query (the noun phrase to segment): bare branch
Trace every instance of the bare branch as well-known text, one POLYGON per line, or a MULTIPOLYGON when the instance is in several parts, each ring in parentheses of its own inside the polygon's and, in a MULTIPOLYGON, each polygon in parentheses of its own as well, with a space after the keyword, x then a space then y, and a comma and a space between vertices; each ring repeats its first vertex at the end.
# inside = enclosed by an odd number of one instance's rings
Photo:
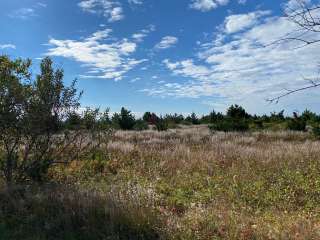
POLYGON ((268 102, 273 103, 278 103, 280 99, 284 98, 285 97, 294 93, 295 93, 309 89, 319 87, 320 85, 320 83, 316 83, 318 84, 314 84, 304 87, 289 91, 277 97, 269 99, 267 99, 268 102))
MULTIPOLYGON (((320 5, 311 6, 307 6, 307 4, 301 0, 295 0, 299 7, 299 9, 287 9, 286 17, 292 22, 298 26, 298 29, 295 31, 287 34, 282 38, 273 42, 267 46, 273 45, 285 42, 300 42, 303 44, 294 48, 297 49, 305 47, 309 45, 315 44, 320 42, 320 36, 318 39, 314 39, 315 32, 316 33, 320 33, 320 18, 316 16, 320 11, 320 5), (306 35, 312 33, 313 39, 309 39, 312 37, 306 35), (298 32, 303 32, 300 34, 295 34, 298 32)), ((278 103, 280 99, 281 99, 289 95, 309 89, 318 87, 320 86, 319 77, 316 79, 312 79, 303 77, 303 79, 309 82, 308 86, 303 87, 291 90, 287 89, 284 89, 286 92, 281 95, 271 99, 267 99, 268 102, 273 103, 278 103)))

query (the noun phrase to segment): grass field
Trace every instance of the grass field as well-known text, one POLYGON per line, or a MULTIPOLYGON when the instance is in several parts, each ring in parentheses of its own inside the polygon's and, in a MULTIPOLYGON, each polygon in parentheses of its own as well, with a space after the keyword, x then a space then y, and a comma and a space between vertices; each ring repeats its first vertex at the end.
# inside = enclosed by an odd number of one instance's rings
POLYGON ((64 166, 58 165, 49 171, 49 183, 41 186, 16 186, 10 194, 3 188, 0 194, 0 239, 320 239, 320 142, 307 133, 292 132, 210 133, 207 127, 202 125, 194 127, 190 126, 165 132, 149 131, 116 131, 107 145, 102 146, 84 159, 80 159, 64 166))

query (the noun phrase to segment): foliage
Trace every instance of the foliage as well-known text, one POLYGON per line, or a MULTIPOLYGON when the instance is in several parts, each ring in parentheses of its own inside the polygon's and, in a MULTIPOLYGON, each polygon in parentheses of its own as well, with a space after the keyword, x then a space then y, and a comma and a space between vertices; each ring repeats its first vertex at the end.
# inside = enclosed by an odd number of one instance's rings
POLYGON ((196 125, 200 124, 200 122, 196 114, 194 112, 192 113, 190 114, 192 115, 187 116, 185 120, 186 121, 194 125, 196 125))
MULTIPOLYGON (((80 149, 84 152, 88 151, 98 144, 100 137, 94 142, 83 142, 84 138, 96 137, 104 134, 103 132, 95 133, 76 131, 79 118, 74 111, 79 107, 79 99, 81 95, 77 93, 74 80, 70 86, 66 87, 63 82, 63 69, 53 69, 53 63, 50 58, 43 59, 40 66, 40 73, 33 79, 30 73, 31 61, 27 60, 11 60, 3 55, 0 60, 0 165, 2 175, 9 186, 14 182, 31 181, 43 181, 45 178, 50 167, 55 164, 60 163, 65 163, 79 154, 78 150, 80 149), (73 131, 62 130, 63 121, 67 118, 68 124, 73 127, 73 131)), ((86 110, 84 121, 87 131, 93 127, 98 110, 91 111, 86 110)))
POLYGON ((168 123, 164 118, 160 117, 156 123, 156 129, 159 131, 164 131, 168 130, 168 123))
POLYGON ((269 119, 271 120, 269 121, 277 122, 286 120, 285 119, 284 114, 284 110, 280 111, 279 113, 273 112, 271 114, 269 119))
POLYGON ((244 108, 238 105, 232 105, 228 108, 227 113, 227 117, 234 119, 245 119, 250 117, 250 115, 246 112, 244 108))
POLYGON ((115 113, 112 118, 112 121, 115 127, 118 127, 123 130, 132 130, 135 124, 135 118, 131 112, 123 107, 122 106, 120 113, 115 113))
POLYGON ((319 142, 305 132, 272 132, 268 131, 211 135, 206 126, 198 125, 167 132, 147 131, 120 131, 114 135, 108 145, 102 145, 90 154, 83 155, 66 165, 58 165, 49 170, 49 180, 55 184, 44 184, 39 189, 36 185, 13 188, 9 194, 5 189, 0 190, 0 239, 165 239, 288 239, 293 239, 297 236, 302 239, 319 239, 319 206, 320 182, 319 178, 320 162, 319 142))
POLYGON ((59 125, 66 114, 79 106, 78 98, 74 81, 70 87, 63 86, 63 71, 59 69, 55 71, 52 67, 52 62, 49 58, 45 58, 41 63, 41 72, 32 82, 30 72, 31 61, 16 60, 12 61, 7 56, 1 56, 0 61, 0 145, 3 149, 4 153, 0 160, 2 172, 8 184, 13 181, 28 178, 35 180, 40 180, 43 174, 45 174, 49 166, 53 164, 54 160, 49 152, 51 143, 53 136, 59 129, 59 125), (22 154, 19 151, 23 148, 24 150, 22 154))
POLYGON ((155 113, 147 112, 145 112, 143 116, 143 120, 148 123, 154 125, 156 124, 159 118, 158 117, 155 113))
POLYGON ((315 138, 320 139, 320 126, 318 125, 316 125, 312 127, 312 133, 315 138))
POLYGON ((300 117, 296 114, 298 113, 294 113, 294 117, 293 119, 289 119, 288 124, 288 128, 289 130, 298 131, 305 131, 306 129, 306 119, 302 117, 300 117))
POLYGON ((302 119, 290 119, 288 122, 288 126, 287 126, 289 130, 298 131, 305 131, 306 129, 306 122, 302 119))
POLYGON ((86 109, 83 114, 82 123, 85 129, 89 130, 94 128, 97 127, 97 118, 99 114, 99 109, 94 109, 86 108, 86 109))
POLYGON ((66 119, 64 125, 65 128, 71 130, 76 130, 81 129, 82 125, 82 120, 81 116, 77 112, 73 111, 68 114, 66 119))
POLYGON ((100 129, 101 129, 105 130, 110 128, 111 124, 111 120, 109 114, 110 110, 108 107, 102 114, 99 119, 99 125, 100 129))
POLYGON ((181 124, 184 120, 184 116, 182 114, 178 114, 177 113, 173 114, 167 114, 164 116, 164 120, 165 119, 169 122, 173 124, 181 124))
POLYGON ((139 131, 146 130, 150 127, 148 127, 148 123, 141 119, 138 119, 135 123, 134 127, 133 128, 133 129, 139 131))
POLYGON ((249 126, 248 121, 241 119, 235 120, 237 119, 226 119, 222 121, 220 121, 218 122, 209 126, 210 130, 212 131, 216 131, 233 132, 231 131, 239 132, 243 132, 249 130, 249 126))

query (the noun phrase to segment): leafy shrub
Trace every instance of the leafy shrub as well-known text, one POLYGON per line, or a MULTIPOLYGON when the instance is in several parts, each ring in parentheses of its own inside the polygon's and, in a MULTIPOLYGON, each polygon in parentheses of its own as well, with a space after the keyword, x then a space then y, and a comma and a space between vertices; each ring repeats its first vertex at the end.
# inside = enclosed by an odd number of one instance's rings
POLYGON ((236 131, 243 132, 249 130, 249 125, 247 121, 246 120, 242 120, 226 119, 227 120, 220 121, 216 123, 209 126, 210 130, 213 131, 222 131, 227 132, 236 131))
POLYGON ((103 130, 107 130, 110 129, 111 125, 111 121, 109 115, 110 109, 108 108, 100 115, 99 124, 99 128, 103 130))
POLYGON ((315 138, 320 139, 320 126, 318 125, 314 126, 312 128, 312 133, 315 138))
POLYGON ((156 123, 156 129, 159 131, 164 131, 168 130, 168 124, 166 120, 161 117, 160 117, 156 123))
POLYGON ((84 113, 82 121, 83 121, 83 127, 88 130, 93 128, 98 127, 97 122, 97 118, 99 114, 99 109, 94 109, 86 108, 85 112, 84 113))
POLYGON ((165 115, 164 119, 165 118, 168 122, 171 122, 177 124, 181 124, 184 120, 184 116, 182 114, 178 114, 176 113, 174 114, 169 114, 165 115))
POLYGON ((306 121, 300 118, 296 118, 294 119, 290 119, 287 124, 287 126, 288 130, 297 131, 305 131, 306 129, 306 121))
POLYGON ((72 137, 66 133, 57 137, 56 135, 63 120, 79 107, 79 99, 81 94, 78 95, 75 85, 75 80, 68 88, 63 84, 63 69, 54 70, 52 60, 48 58, 43 59, 40 66, 40 72, 33 80, 30 72, 31 60, 11 60, 5 56, 0 56, 0 148, 3 152, 0 159, 1 173, 9 187, 14 182, 28 181, 30 180, 41 181, 51 166, 61 161, 60 159, 65 152, 72 150, 69 155, 73 155, 77 147, 74 143, 80 135, 76 134, 72 137))
POLYGON ((139 131, 146 130, 150 127, 148 127, 148 123, 141 119, 137 120, 133 128, 133 129, 139 131))
POLYGON ((74 112, 70 112, 72 113, 69 113, 65 122, 65 128, 70 130, 74 130, 82 128, 81 127, 82 121, 81 117, 78 113, 74 112))

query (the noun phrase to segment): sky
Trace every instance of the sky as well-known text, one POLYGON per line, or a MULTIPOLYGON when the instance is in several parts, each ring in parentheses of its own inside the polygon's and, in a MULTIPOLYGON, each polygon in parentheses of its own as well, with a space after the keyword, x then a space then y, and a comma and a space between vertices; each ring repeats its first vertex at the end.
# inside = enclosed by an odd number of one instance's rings
MULTIPOLYGON (((56 67, 65 69, 65 83, 69 85, 74 78, 78 79, 77 87, 85 92, 80 102, 83 107, 99 107, 103 109, 110 107, 112 111, 117 111, 123 106, 140 115, 147 110, 162 114, 176 112, 186 114, 194 112, 200 115, 214 110, 223 112, 232 104, 242 105, 250 114, 263 114, 284 109, 287 115, 294 111, 302 112, 305 108, 320 113, 320 89, 314 89, 294 94, 283 99, 277 104, 265 101, 289 90, 308 85, 307 79, 317 79, 319 71, 319 63, 320 47, 316 44, 301 48, 301 42, 274 42, 290 34, 297 33, 297 26, 284 17, 284 13, 296 9, 296 0, 126 0, 0 0, 0 54, 6 54, 13 58, 30 58, 33 62, 33 73, 37 73, 39 64, 42 58, 49 56, 53 59, 56 67)), ((311 6, 318 1, 302 0, 311 6)), ((308 36, 314 38, 318 36, 308 36)))

